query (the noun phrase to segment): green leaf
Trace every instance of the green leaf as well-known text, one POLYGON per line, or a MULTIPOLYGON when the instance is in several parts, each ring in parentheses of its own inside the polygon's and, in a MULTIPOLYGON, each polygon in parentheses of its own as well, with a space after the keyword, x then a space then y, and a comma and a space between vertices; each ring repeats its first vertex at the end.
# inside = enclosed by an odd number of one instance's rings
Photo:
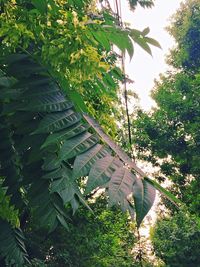
POLYGON ((149 34, 150 30, 149 26, 148 28, 147 26, 142 32, 143 36, 145 36, 149 34))
POLYGON ((76 123, 81 120, 81 117, 79 113, 76 113, 71 109, 63 112, 56 112, 45 116, 40 123, 39 126, 36 131, 33 132, 33 134, 41 133, 45 133, 54 132, 61 130, 70 126, 76 123))
POLYGON ((79 207, 79 202, 77 198, 76 199, 76 194, 75 196, 70 202, 73 212, 73 216, 79 207))
POLYGON ((47 13, 47 0, 31 0, 32 3, 38 11, 42 14, 47 13))
POLYGON ((53 193, 58 193, 63 201, 64 205, 65 204, 71 200, 74 196, 75 192, 75 184, 72 183, 71 178, 72 178, 68 170, 68 175, 65 170, 65 174, 60 178, 53 181, 50 188, 50 192, 53 193))
POLYGON ((50 180, 52 180, 56 179, 61 178, 63 174, 63 170, 62 168, 58 168, 58 169, 48 172, 40 178, 50 180))
MULTIPOLYGON (((139 178, 138 177, 133 185, 133 197, 135 206, 136 214, 139 214, 140 214, 142 210, 144 197, 143 186, 142 180, 139 178)), ((140 215, 136 215, 138 216, 140 215)))
POLYGON ((24 263, 29 263, 28 259, 28 255, 25 247, 24 240, 24 236, 20 228, 12 228, 6 221, 0 220, 0 230, 1 228, 0 242, 1 246, 0 247, 0 253, 1 257, 5 257, 9 265, 10 266, 14 264, 16 266, 23 266, 26 264, 24 263))
POLYGON ((64 218, 64 217, 59 214, 58 213, 57 218, 58 220, 63 227, 67 230, 69 230, 68 224, 67 224, 65 219, 64 218))
POLYGON ((63 94, 58 92, 59 93, 53 92, 51 95, 47 94, 47 93, 42 96, 37 96, 37 98, 32 97, 27 104, 25 104, 21 110, 31 111, 44 112, 51 112, 67 110, 67 109, 72 108, 73 104, 65 98, 63 94))
POLYGON ((15 100, 21 95, 22 91, 23 90, 17 89, 2 89, 4 90, 0 90, 0 99, 5 100, 3 99, 7 99, 6 98, 15 100))
POLYGON ((157 41, 154 39, 149 37, 145 37, 146 42, 150 44, 159 48, 161 48, 161 46, 158 41, 157 41))
POLYGON ((46 171, 49 171, 59 168, 61 163, 60 162, 58 159, 57 155, 54 153, 55 154, 49 153, 48 154, 48 155, 44 157, 44 162, 42 166, 42 169, 46 171))
POLYGON ((98 136, 93 134, 93 135, 88 132, 85 132, 81 134, 64 142, 64 143, 61 148, 58 157, 62 160, 66 160, 74 157, 84 152, 96 144, 99 140, 98 136))
POLYGON ((129 54, 130 58, 132 58, 133 54, 133 45, 130 38, 129 37, 129 31, 125 30, 118 26, 118 28, 110 25, 103 25, 103 26, 106 36, 110 42, 110 43, 115 45, 123 52, 127 51, 129 54))
POLYGON ((151 49, 150 48, 145 39, 147 37, 144 37, 142 33, 139 32, 134 30, 130 30, 130 36, 133 40, 135 42, 148 53, 151 55, 152 55, 151 49))
POLYGON ((79 123, 72 126, 57 133, 51 134, 49 135, 44 143, 41 147, 42 148, 44 148, 54 143, 59 143, 64 140, 66 140, 75 136, 81 133, 86 131, 89 127, 89 126, 90 125, 86 124, 79 123))
POLYGON ((105 157, 96 161, 96 162, 92 167, 89 173, 88 179, 85 191, 85 194, 87 194, 96 188, 105 184, 109 181, 114 171, 118 168, 123 166, 122 162, 120 161, 116 158, 109 155, 105 157))
POLYGON ((97 144, 85 152, 80 155, 76 157, 73 168, 73 178, 76 179, 82 176, 87 176, 92 166, 96 161, 96 160, 106 156, 108 153, 108 149, 107 149, 103 146, 99 144, 97 144))
POLYGON ((154 202, 156 193, 155 188, 145 180, 140 180, 142 181, 142 185, 141 183, 138 179, 136 182, 137 183, 133 185, 133 194, 135 202, 136 210, 136 216, 137 226, 139 227, 142 221, 147 214, 151 208, 154 202), (143 189, 142 187, 143 184, 143 189))
POLYGON ((150 184, 162 194, 170 201, 175 205, 178 207, 180 206, 178 205, 183 205, 183 203, 171 193, 167 190, 164 188, 159 184, 155 181, 147 177, 144 177, 144 180, 148 182, 150 184))
POLYGON ((111 206, 115 204, 122 203, 124 203, 124 199, 127 199, 130 194, 131 196, 132 192, 132 186, 135 181, 136 177, 135 175, 134 175, 124 167, 120 167, 113 173, 110 181, 108 186, 109 204, 111 206))
POLYGON ((92 34, 97 41, 103 46, 106 51, 110 51, 110 44, 108 39, 106 35, 103 31, 97 30, 97 32, 94 28, 94 30, 91 30, 92 34))
POLYGON ((82 112, 87 112, 88 110, 84 102, 82 97, 81 97, 80 93, 76 92, 78 91, 72 90, 74 91, 70 90, 66 93, 68 93, 70 99, 73 103, 75 106, 77 111, 82 112))
POLYGON ((86 114, 84 112, 83 116, 85 119, 91 126, 99 135, 108 146, 114 151, 125 164, 127 164, 135 171, 143 177, 145 176, 144 172, 139 168, 136 165, 124 151, 105 133, 100 125, 92 118, 86 114))

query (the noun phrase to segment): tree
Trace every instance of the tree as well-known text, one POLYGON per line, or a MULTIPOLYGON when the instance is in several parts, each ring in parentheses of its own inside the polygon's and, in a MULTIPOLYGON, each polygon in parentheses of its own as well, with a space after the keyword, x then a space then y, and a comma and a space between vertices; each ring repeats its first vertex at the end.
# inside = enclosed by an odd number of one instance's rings
MULTIPOLYGON (((131 253, 132 247, 135 242, 135 238, 134 233, 135 227, 127 215, 114 208, 109 210, 105 209, 106 200, 103 196, 99 196, 94 203, 89 204, 95 213, 93 214, 83 206, 82 206, 71 219, 73 220, 68 225, 68 230, 59 227, 49 235, 47 230, 37 228, 37 222, 32 223, 32 225, 27 225, 27 246, 30 257, 34 263, 38 259, 44 263, 45 261, 45 266, 59 267, 64 266, 99 266, 103 267, 112 266, 132 266, 135 261, 131 253)), ((70 215, 70 209, 68 209, 68 214, 70 215)))
POLYGON ((193 267, 200 266, 199 250, 200 234, 200 228, 199 219, 193 215, 188 216, 185 212, 180 212, 172 218, 159 219, 154 227, 151 231, 151 237, 153 244, 156 256, 160 258, 165 262, 167 266, 180 267, 178 266, 186 267, 190 266, 193 267))
MULTIPOLYGON (((152 92, 152 96, 158 106, 149 114, 139 111, 138 118, 134 123, 135 126, 134 131, 135 140, 138 150, 138 155, 148 160, 155 166, 160 167, 160 170, 157 176, 158 180, 162 181, 168 178, 173 184, 171 190, 185 203, 189 206, 191 211, 199 213, 199 193, 197 189, 199 186, 199 142, 200 138, 198 129, 200 112, 199 105, 199 90, 196 89, 199 87, 199 69, 198 65, 194 66, 192 56, 193 49, 188 48, 194 42, 193 38, 188 40, 189 32, 196 28, 200 19, 198 11, 199 1, 189 1, 177 12, 177 21, 173 22, 170 32, 172 32, 177 41, 176 56, 174 59, 174 51, 169 57, 174 64, 182 62, 178 69, 172 71, 168 71, 166 75, 161 75, 161 80, 156 82, 154 90, 152 92), (186 59, 182 60, 182 50, 187 51, 188 55, 187 60, 191 63, 192 67, 186 67, 184 63, 186 59), (196 9, 196 24, 194 25, 193 17, 188 17, 191 9, 196 9), (177 28, 177 24, 180 25, 180 15, 183 22, 189 28, 177 28), (179 61, 177 58, 179 54, 179 61)), ((195 42, 199 41, 195 39, 195 42)))
POLYGON ((157 107, 147 114, 140 110, 138 113, 138 118, 133 122, 135 143, 137 144, 138 153, 139 157, 148 161, 158 169, 156 176, 157 180, 166 183, 169 190, 173 193, 185 204, 183 213, 178 213, 174 205, 162 198, 165 208, 169 214, 158 219, 153 232, 152 240, 154 245, 155 253, 169 266, 200 266, 199 259, 199 252, 196 248, 199 241, 199 222, 198 218, 200 209, 199 202, 200 196, 199 192, 200 182, 199 175, 200 171, 199 167, 200 151, 199 147, 200 143, 199 127, 200 109, 200 93, 199 88, 200 84, 199 75, 199 57, 198 50, 200 39, 199 31, 200 15, 200 5, 199 1, 192 0, 184 2, 174 16, 169 31, 175 39, 177 44, 168 57, 168 63, 172 65, 174 69, 160 76, 160 80, 156 82, 152 94, 153 99, 156 101, 157 107))
MULTIPOLYGON (((127 51, 131 57, 133 53, 133 41, 150 49, 148 44, 159 45, 156 41, 148 37, 146 31, 142 32, 132 29, 123 29, 116 25, 114 16, 107 10, 102 13, 97 12, 90 1, 72 1, 64 2, 60 0, 50 1, 27 1, 23 0, 13 1, 4 0, 1 4, 1 11, 0 22, 1 26, 0 35, 1 40, 0 99, 1 122, 0 127, 1 142, 0 147, 0 166, 1 188, 7 202, 6 208, 10 208, 11 216, 5 218, 5 208, 1 206, 1 242, 0 253, 2 260, 1 266, 8 265, 24 266, 28 259, 28 255, 25 247, 23 230, 33 217, 37 222, 38 227, 47 228, 49 232, 54 231, 59 224, 68 229, 68 224, 70 220, 66 212, 66 206, 70 205, 74 214, 81 202, 90 209, 85 199, 85 195, 90 195, 95 188, 103 187, 109 195, 109 206, 119 205, 123 211, 129 211, 133 218, 135 202, 138 227, 152 205, 156 192, 148 180, 136 178, 136 171, 143 175, 142 171, 117 147, 92 119, 84 115, 90 125, 84 121, 82 116, 75 108, 81 111, 87 110, 85 104, 89 106, 89 111, 94 111, 97 104, 102 107, 115 92, 118 82, 123 79, 123 75, 115 65, 117 58, 110 48, 113 44, 117 45, 123 52, 127 51), (96 95, 92 100, 88 97, 95 89, 96 95), (105 94, 107 97, 103 104, 99 101, 105 94), (100 133, 101 138, 94 131, 100 133)), ((112 105, 108 109, 113 117, 112 105)), ((100 110, 93 115, 102 114, 100 110)))

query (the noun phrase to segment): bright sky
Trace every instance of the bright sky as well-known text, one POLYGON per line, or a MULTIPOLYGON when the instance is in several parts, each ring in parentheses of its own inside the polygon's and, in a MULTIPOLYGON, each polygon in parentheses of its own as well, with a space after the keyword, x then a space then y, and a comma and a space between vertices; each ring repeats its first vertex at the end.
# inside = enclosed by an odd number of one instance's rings
POLYGON ((134 13, 130 11, 128 5, 127 1, 122 0, 122 18, 124 22, 131 23, 131 27, 141 30, 149 26, 150 30, 149 36, 155 39, 161 44, 162 50, 157 48, 152 47, 153 58, 139 47, 136 44, 135 48, 135 52, 132 61, 127 58, 126 63, 126 72, 131 79, 136 82, 130 86, 137 92, 141 100, 140 104, 146 110, 150 109, 153 103, 149 95, 150 91, 153 87, 154 83, 154 79, 159 77, 159 73, 162 73, 167 70, 167 66, 165 63, 165 56, 170 48, 174 47, 174 41, 172 37, 168 34, 164 28, 169 25, 169 19, 179 6, 182 1, 180 0, 155 0, 155 4, 153 8, 149 9, 145 9, 140 7, 137 7, 134 13))

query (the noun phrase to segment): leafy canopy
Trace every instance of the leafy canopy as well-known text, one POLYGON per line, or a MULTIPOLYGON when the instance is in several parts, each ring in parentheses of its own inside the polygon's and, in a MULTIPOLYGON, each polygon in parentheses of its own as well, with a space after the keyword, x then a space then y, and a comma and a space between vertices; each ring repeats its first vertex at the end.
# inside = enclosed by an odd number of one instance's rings
MULTIPOLYGON (((104 188, 109 198, 109 205, 119 205, 123 211, 128 211, 132 217, 136 206, 136 218, 138 227, 154 202, 155 190, 147 180, 141 180, 135 173, 142 173, 129 158, 127 163, 121 151, 112 149, 112 142, 104 140, 95 132, 95 128, 90 126, 77 111, 88 110, 96 116, 106 111, 100 101, 101 113, 94 112, 98 100, 105 99, 104 104, 116 93, 117 85, 124 77, 116 66, 117 56, 111 50, 113 43, 122 51, 133 55, 133 40, 150 53, 149 43, 159 47, 158 42, 146 36, 149 31, 140 32, 129 28, 125 29, 116 26, 116 19, 107 10, 101 14, 95 9, 90 1, 32 1, 18 0, 1 2, 2 11, 0 15, 1 60, 0 77, 0 175, 7 204, 6 208, 15 206, 16 210, 12 211, 15 220, 4 216, 5 211, 1 212, 1 248, 0 253, 2 258, 9 265, 23 266, 28 259, 22 231, 28 221, 34 218, 37 222, 37 226, 46 228, 51 233, 59 224, 68 229, 69 217, 66 212, 66 206, 70 205, 74 214, 81 202, 90 209, 85 199, 83 191, 87 194, 97 188, 104 188), (91 103, 88 96, 92 92, 98 93, 91 103)), ((113 108, 109 107, 110 117, 113 113, 113 108)))

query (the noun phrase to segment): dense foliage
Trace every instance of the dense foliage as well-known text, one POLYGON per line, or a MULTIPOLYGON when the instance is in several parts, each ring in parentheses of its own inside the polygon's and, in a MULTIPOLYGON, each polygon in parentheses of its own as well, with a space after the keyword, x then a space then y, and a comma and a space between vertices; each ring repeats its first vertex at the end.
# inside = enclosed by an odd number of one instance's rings
POLYGON ((131 253, 132 247, 135 241, 133 224, 128 220, 127 215, 120 212, 115 208, 108 210, 105 209, 106 200, 101 196, 96 199, 95 203, 90 204, 94 212, 94 215, 84 207, 81 207, 73 217, 71 222, 68 225, 68 230, 58 227, 54 232, 49 235, 45 229, 37 229, 36 225, 27 225, 27 233, 28 251, 33 263, 34 262, 43 262, 44 266, 50 266, 54 267, 59 266, 74 266, 91 267, 96 266, 103 267, 116 266, 131 267, 135 261, 131 253))
POLYGON ((26 228, 34 221, 34 225, 50 233, 61 225, 67 229, 72 219, 67 210, 70 206, 74 214, 81 203, 91 210, 84 197, 91 198, 94 189, 103 188, 107 192, 109 206, 119 205, 124 212, 128 211, 133 219, 135 209, 138 227, 154 202, 155 190, 147 179, 142 179, 136 175, 144 176, 143 172, 105 135, 97 124, 85 114, 84 116, 90 123, 85 122, 80 111, 88 111, 98 118, 108 132, 115 128, 114 116, 116 110, 114 103, 117 99, 117 90, 119 81, 123 81, 124 76, 116 65, 118 55, 111 50, 114 44, 123 52, 127 51, 131 58, 133 54, 133 42, 137 43, 151 54, 149 44, 160 46, 157 42, 148 36, 149 30, 140 31, 128 28, 124 29, 118 26, 115 17, 110 10, 98 11, 95 7, 95 2, 91 1, 34 0, 30 1, 23 0, 11 1, 3 0, 1 4, 0 23, 0 50, 1 54, 0 79, 0 137, 0 198, 1 202, 0 211, 0 244, 1 266, 22 266, 29 261, 25 238, 33 229, 26 228))
POLYGON ((184 3, 173 17, 169 31, 176 41, 176 46, 170 53, 168 57, 168 63, 172 65, 173 69, 160 76, 160 80, 156 82, 155 86, 152 92, 152 96, 158 106, 148 113, 139 110, 137 120, 133 122, 134 128, 134 136, 138 151, 138 155, 142 158, 150 162, 156 169, 156 177, 159 181, 164 182, 168 187, 180 200, 186 204, 185 208, 185 216, 182 214, 176 214, 177 210, 167 201, 163 199, 163 202, 168 209, 170 216, 174 214, 174 218, 160 219, 154 229, 153 239, 155 252, 170 266, 200 266, 199 259, 199 245, 200 241, 199 230, 199 223, 197 219, 200 213, 200 176, 199 178, 200 168, 199 164, 200 156, 200 134, 199 130, 200 118, 200 87, 199 50, 200 36, 199 32, 200 18, 200 2, 195 0, 189 0, 184 3))
POLYGON ((152 232, 152 239, 153 245, 155 249, 155 254, 165 262, 167 266, 180 267, 189 267, 187 266, 195 267, 200 266, 199 250, 200 232, 200 224, 199 218, 184 213, 184 212, 180 212, 172 218, 166 218, 158 220, 156 225, 152 232))

